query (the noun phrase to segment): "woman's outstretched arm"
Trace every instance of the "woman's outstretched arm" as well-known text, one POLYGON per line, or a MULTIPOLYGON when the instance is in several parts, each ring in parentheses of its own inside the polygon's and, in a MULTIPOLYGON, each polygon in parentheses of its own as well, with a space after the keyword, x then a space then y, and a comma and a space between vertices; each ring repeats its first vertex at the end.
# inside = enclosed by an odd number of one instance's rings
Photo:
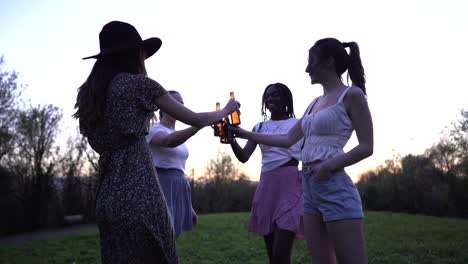
POLYGON ((167 147, 171 148, 176 147, 184 143, 191 137, 197 133, 200 129, 201 128, 195 127, 191 127, 181 130, 172 132, 174 133, 169 133, 162 131, 161 131, 157 133, 151 138, 150 143, 151 144, 156 146, 167 147))
POLYGON ((252 154, 255 150, 257 145, 257 143, 251 140, 248 140, 245 146, 242 148, 234 138, 233 142, 230 144, 233 151, 236 157, 240 162, 244 163, 248 161, 252 154))
POLYGON ((301 119, 296 122, 296 124, 285 134, 265 134, 247 131, 239 127, 231 127, 230 129, 234 131, 235 135, 238 137, 247 139, 255 142, 258 144, 265 144, 265 145, 281 147, 288 148, 294 144, 298 141, 303 137, 303 133, 301 125, 301 119))
POLYGON ((176 119, 186 124, 193 126, 199 127, 203 127, 214 123, 220 120, 224 117, 230 114, 235 111, 239 111, 239 104, 234 99, 229 100, 225 107, 219 111, 196 113, 191 110, 183 105, 166 93, 163 95, 156 98, 156 105, 164 112, 170 115, 176 119))

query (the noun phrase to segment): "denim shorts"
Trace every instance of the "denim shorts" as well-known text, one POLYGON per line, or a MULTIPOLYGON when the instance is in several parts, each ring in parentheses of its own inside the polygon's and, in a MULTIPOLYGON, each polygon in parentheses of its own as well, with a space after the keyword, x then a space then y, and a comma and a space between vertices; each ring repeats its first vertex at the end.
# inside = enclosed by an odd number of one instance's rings
POLYGON ((363 218, 363 212, 362 205, 359 193, 352 180, 343 169, 335 172, 332 175, 328 180, 322 180, 316 179, 313 171, 316 165, 311 166, 303 166, 302 170, 303 174, 303 188, 304 214, 321 216, 324 222, 328 222, 349 219, 356 219, 363 218))

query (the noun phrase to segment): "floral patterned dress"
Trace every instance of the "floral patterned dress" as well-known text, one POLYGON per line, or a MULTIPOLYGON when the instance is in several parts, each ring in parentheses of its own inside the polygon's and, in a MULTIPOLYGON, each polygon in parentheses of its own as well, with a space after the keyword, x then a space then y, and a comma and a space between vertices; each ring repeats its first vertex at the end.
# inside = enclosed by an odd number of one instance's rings
POLYGON ((119 73, 111 82, 109 87, 103 123, 98 126, 87 128, 80 126, 83 134, 88 137, 88 141, 93 149, 100 154, 99 165, 99 187, 96 200, 96 215, 100 234, 102 263, 179 263, 176 253, 174 233, 165 200, 157 178, 156 172, 152 164, 151 155, 145 137, 148 127, 149 117, 156 107, 154 102, 156 98, 166 93, 166 90, 155 81, 142 75, 119 73))

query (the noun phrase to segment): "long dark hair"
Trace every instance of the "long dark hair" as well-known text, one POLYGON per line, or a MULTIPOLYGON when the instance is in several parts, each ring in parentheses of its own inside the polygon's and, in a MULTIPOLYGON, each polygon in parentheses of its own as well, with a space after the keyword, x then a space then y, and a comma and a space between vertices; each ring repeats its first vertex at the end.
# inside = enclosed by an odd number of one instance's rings
POLYGON ((130 49, 125 51, 100 58, 96 61, 87 79, 78 89, 78 93, 76 103, 74 108, 78 110, 72 116, 79 120, 81 132, 86 136, 86 131, 91 127, 98 125, 103 121, 110 82, 117 74, 125 72, 132 74, 147 74, 143 63, 140 57, 140 49, 130 49))
POLYGON ((310 50, 311 51, 317 52, 319 62, 330 57, 333 57, 335 64, 336 73, 341 77, 344 72, 348 69, 348 75, 351 80, 353 85, 359 87, 366 95, 366 89, 365 84, 366 82, 364 70, 360 56, 360 52, 358 44, 355 42, 341 42, 336 39, 332 38, 325 38, 317 41, 314 45, 310 50), (348 54, 345 48, 350 48, 350 53, 348 54))
POLYGON ((288 117, 295 117, 294 112, 293 99, 292 94, 290 90, 285 84, 279 83, 273 83, 275 84, 270 84, 266 87, 262 96, 262 101, 261 112, 263 119, 263 121, 267 121, 269 118, 266 113, 265 96, 267 90, 271 87, 275 87, 279 90, 281 97, 286 99, 286 103, 285 108, 284 110, 288 117))

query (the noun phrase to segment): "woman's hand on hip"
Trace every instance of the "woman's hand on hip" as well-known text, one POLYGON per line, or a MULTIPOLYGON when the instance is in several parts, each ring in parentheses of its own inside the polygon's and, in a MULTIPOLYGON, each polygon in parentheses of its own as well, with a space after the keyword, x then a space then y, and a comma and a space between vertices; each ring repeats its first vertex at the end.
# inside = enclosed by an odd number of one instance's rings
POLYGON ((331 167, 327 162, 326 160, 318 165, 317 166, 314 170, 315 178, 320 181, 324 181, 329 180, 332 176, 332 169, 331 167))

